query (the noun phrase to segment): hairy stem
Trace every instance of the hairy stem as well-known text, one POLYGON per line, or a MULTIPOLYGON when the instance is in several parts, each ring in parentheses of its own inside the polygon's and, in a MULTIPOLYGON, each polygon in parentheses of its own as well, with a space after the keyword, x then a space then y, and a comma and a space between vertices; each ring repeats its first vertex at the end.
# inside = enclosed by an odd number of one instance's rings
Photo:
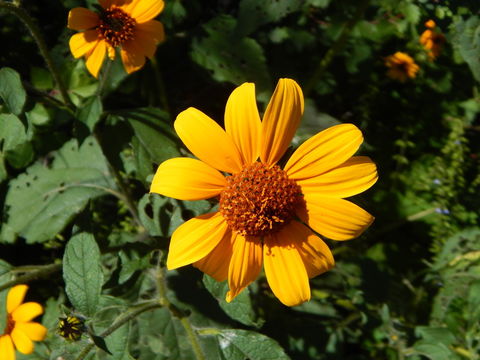
POLYGON ((65 106, 71 110, 75 107, 68 95, 66 88, 58 71, 48 51, 45 41, 39 28, 32 17, 23 9, 15 4, 6 2, 0 0, 0 8, 10 12, 19 18, 23 22, 30 32, 38 47, 42 56, 58 87, 65 106))
POLYGON ((62 263, 57 263, 53 264, 38 266, 29 266, 21 267, 11 270, 16 273, 23 272, 27 272, 23 275, 17 276, 16 278, 1 285, 0 286, 0 291, 11 287, 15 285, 21 284, 28 283, 34 280, 47 277, 53 273, 60 271, 62 267, 62 263))
MULTIPOLYGON (((99 336, 103 338, 110 335, 122 326, 144 312, 158 308, 163 306, 157 302, 152 302, 142 306, 128 313, 117 318, 111 326, 102 332, 99 336)), ((88 343, 82 350, 76 358, 76 360, 83 360, 94 347, 94 343, 88 343)))
POLYGON ((206 358, 201 347, 199 340, 197 336, 197 333, 190 322, 187 316, 179 309, 173 304, 169 301, 166 295, 166 286, 164 274, 164 268, 157 264, 156 279, 159 296, 159 301, 167 307, 172 313, 175 316, 179 319, 186 333, 193 351, 197 360, 206 360, 206 358))
POLYGON ((321 60, 316 69, 304 88, 304 94, 306 98, 324 74, 327 68, 330 64, 335 56, 344 48, 347 42, 349 36, 354 27, 359 20, 363 18, 364 13, 369 4, 369 0, 362 0, 358 5, 358 6, 353 17, 346 23, 337 39, 321 60))

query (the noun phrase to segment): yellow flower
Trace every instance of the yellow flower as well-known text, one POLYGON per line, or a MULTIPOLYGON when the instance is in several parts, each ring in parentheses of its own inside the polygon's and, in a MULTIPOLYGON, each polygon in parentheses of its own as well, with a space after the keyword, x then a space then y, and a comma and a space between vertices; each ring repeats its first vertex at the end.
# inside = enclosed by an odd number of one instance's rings
POLYGON ((419 41, 423 46, 427 52, 430 60, 433 61, 437 57, 438 57, 440 53, 445 42, 445 36, 435 31, 434 28, 437 26, 433 20, 429 20, 424 24, 427 28, 421 35, 419 41))
POLYGON ((189 108, 178 115, 174 125, 176 132, 186 146, 199 160, 191 158, 174 158, 161 163, 155 175, 149 191, 182 200, 197 200, 219 197, 218 211, 198 216, 182 224, 172 235, 166 267, 172 269, 191 264, 219 281, 228 279, 229 291, 226 298, 229 302, 259 275, 263 265, 267 280, 274 294, 286 305, 294 306, 310 299, 309 279, 334 267, 334 259, 327 245, 313 231, 334 240, 346 240, 359 236, 375 219, 363 209, 344 199, 362 192, 372 186, 377 180, 376 166, 367 156, 351 156, 356 152, 363 140, 362 132, 352 124, 337 125, 319 133, 302 144, 293 154, 283 168, 278 164, 288 147, 299 124, 304 108, 303 93, 297 83, 290 79, 280 79, 261 122, 256 103, 254 83, 246 83, 236 88, 229 97, 225 112, 225 130, 205 114, 194 108, 189 108))
POLYGON ((44 326, 31 320, 43 313, 43 309, 41 305, 35 302, 31 302, 23 303, 25 295, 28 289, 28 285, 17 285, 10 289, 7 296, 7 322, 4 334, 0 336, 0 352, 2 360, 15 360, 15 348, 20 352, 24 354, 32 354, 34 347, 33 341, 41 341, 46 337, 47 330, 44 326))
POLYGON ((101 8, 100 14, 84 8, 78 7, 71 10, 68 16, 68 28, 75 30, 85 30, 72 36, 69 42, 71 52, 75 58, 85 57, 88 70, 96 78, 98 74, 107 52, 112 61, 115 57, 115 48, 120 47, 120 54, 126 72, 131 73, 140 69, 145 63, 145 57, 153 58, 157 44, 164 40, 164 27, 159 21, 153 20, 164 8, 164 0, 99 0, 101 8))
POLYGON ((397 80, 401 82, 405 82, 409 78, 415 78, 419 70, 419 66, 415 62, 412 57, 402 52, 396 52, 396 53, 385 58, 385 64, 388 69, 387 74, 391 79, 397 80))

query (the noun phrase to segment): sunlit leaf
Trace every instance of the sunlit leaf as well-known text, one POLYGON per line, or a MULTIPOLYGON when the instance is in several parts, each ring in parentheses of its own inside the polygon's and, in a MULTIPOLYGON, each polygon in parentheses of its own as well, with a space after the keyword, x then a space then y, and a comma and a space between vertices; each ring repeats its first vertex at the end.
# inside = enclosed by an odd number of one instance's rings
POLYGON ((21 113, 26 100, 26 93, 24 89, 21 81, 20 76, 16 71, 8 67, 0 68, 0 96, 11 113, 18 115, 21 113))

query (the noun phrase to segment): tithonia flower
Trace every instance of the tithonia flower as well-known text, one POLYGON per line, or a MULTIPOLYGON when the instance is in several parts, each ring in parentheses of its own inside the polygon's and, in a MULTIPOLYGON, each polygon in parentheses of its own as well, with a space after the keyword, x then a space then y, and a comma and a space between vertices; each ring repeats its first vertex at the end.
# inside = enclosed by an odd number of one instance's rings
POLYGON ((429 20, 424 24, 427 28, 421 35, 419 40, 427 52, 429 59, 433 61, 440 53, 444 43, 445 43, 445 38, 443 34, 439 33, 434 30, 436 26, 435 22, 433 20, 429 20))
POLYGON ((419 66, 415 62, 412 57, 405 53, 401 52, 396 52, 396 53, 385 58, 385 66, 388 68, 387 75, 388 76, 393 79, 401 82, 405 82, 409 78, 415 78, 419 70, 419 66))
POLYGON ((20 353, 27 354, 31 354, 34 349, 33 341, 41 341, 46 337, 47 329, 42 325, 31 320, 43 313, 43 309, 41 305, 35 302, 29 302, 23 303, 25 295, 28 289, 28 285, 17 285, 10 289, 7 296, 7 305, 6 303, 7 318, 6 327, 3 334, 0 337, 0 358, 3 360, 15 360, 15 347, 20 353))
POLYGON ((246 83, 235 89, 228 99, 225 112, 225 130, 209 117, 195 108, 189 108, 178 115, 174 125, 176 132, 187 147, 199 160, 187 157, 170 159, 159 165, 149 191, 182 200, 219 199, 218 211, 198 216, 182 224, 172 235, 166 267, 172 269, 191 264, 219 281, 228 280, 229 290, 225 299, 229 302, 258 276, 263 266, 267 280, 274 294, 286 305, 294 306, 310 299, 309 279, 334 267, 334 259, 328 247, 316 233, 335 240, 347 240, 359 236, 372 222, 374 217, 345 198, 358 194, 372 186, 377 180, 376 166, 367 156, 351 156, 356 152, 363 140, 362 132, 352 124, 337 125, 315 135, 300 146, 283 166, 281 161, 299 124, 304 108, 303 94, 296 82, 289 79, 280 79, 261 122, 256 103, 254 83, 246 83))
POLYGON ((97 77, 107 52, 112 61, 115 57, 115 49, 120 47, 120 54, 126 72, 131 73, 143 67, 146 57, 153 58, 157 44, 164 39, 164 27, 159 21, 153 20, 164 8, 164 0, 99 0, 99 14, 85 8, 78 7, 71 10, 68 17, 68 28, 75 30, 85 30, 72 36, 69 43, 71 52, 75 58, 85 57, 88 70, 93 76, 97 77))

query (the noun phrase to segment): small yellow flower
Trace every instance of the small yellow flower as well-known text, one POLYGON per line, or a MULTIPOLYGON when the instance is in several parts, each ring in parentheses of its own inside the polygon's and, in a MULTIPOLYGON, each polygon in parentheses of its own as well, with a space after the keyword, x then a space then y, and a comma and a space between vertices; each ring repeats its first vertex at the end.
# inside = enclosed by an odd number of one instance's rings
POLYGON ((7 322, 4 334, 0 336, 0 350, 1 360, 15 360, 15 347, 20 353, 27 354, 32 354, 34 347, 33 341, 41 341, 46 337, 47 330, 44 326, 31 320, 43 313, 43 309, 41 305, 35 302, 31 302, 23 303, 25 295, 28 289, 28 285, 17 285, 10 289, 7 296, 7 322))
POLYGON ((125 70, 129 74, 142 68, 145 63, 145 57, 153 58, 157 44, 163 41, 165 36, 163 25, 159 21, 153 20, 164 8, 164 0, 99 0, 101 12, 97 13, 85 8, 78 7, 71 10, 68 16, 68 28, 75 30, 85 30, 72 36, 69 42, 71 52, 75 58, 85 57, 87 69, 96 78, 98 74, 107 52, 112 61, 115 57, 115 48, 119 47, 121 57, 125 70))
POLYGON ((433 20, 429 20, 424 24, 427 28, 421 35, 419 41, 423 46, 427 52, 430 60, 433 61, 437 57, 438 57, 442 49, 444 42, 445 44, 445 39, 444 35, 439 33, 434 30, 436 26, 435 22, 433 20))
POLYGON ((236 88, 227 101, 225 113, 225 130, 209 117, 195 108, 189 108, 178 115, 174 125, 176 132, 186 146, 199 160, 191 158, 173 158, 162 163, 158 168, 149 191, 182 200, 219 199, 218 211, 198 216, 182 224, 172 235, 166 267, 172 269, 191 264, 219 281, 228 280, 229 288, 226 299, 229 303, 250 283, 255 280, 263 266, 270 288, 284 305, 293 306, 309 300, 311 294, 308 280, 334 267, 334 258, 327 245, 315 232, 334 240, 347 240, 359 236, 373 221, 373 216, 353 203, 344 199, 362 192, 371 187, 377 180, 376 165, 366 156, 353 156, 363 141, 362 132, 352 124, 341 124, 320 132, 302 144, 282 167, 278 164, 289 146, 303 114, 304 102, 302 91, 296 82, 290 79, 280 79, 261 121, 257 107, 254 83, 246 83, 236 88))
POLYGON ((412 57, 402 52, 396 52, 396 53, 385 58, 385 66, 388 68, 387 75, 388 76, 393 79, 401 82, 405 82, 409 78, 415 78, 419 70, 419 66, 415 62, 412 57))

